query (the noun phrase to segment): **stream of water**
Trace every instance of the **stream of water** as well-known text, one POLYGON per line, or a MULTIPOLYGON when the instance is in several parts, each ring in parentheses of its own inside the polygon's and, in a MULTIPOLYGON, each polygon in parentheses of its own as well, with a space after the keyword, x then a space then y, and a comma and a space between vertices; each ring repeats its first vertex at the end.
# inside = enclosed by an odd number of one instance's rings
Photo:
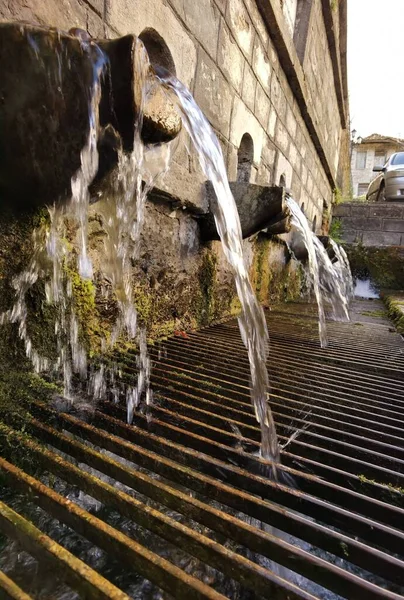
POLYGON ((335 261, 332 262, 322 242, 311 230, 309 222, 294 199, 288 196, 286 202, 291 215, 291 223, 295 231, 300 237, 307 251, 308 259, 308 269, 309 281, 313 288, 318 307, 319 327, 319 335, 321 347, 325 348, 328 344, 325 305, 331 306, 331 313, 329 317, 337 321, 349 321, 349 303, 353 295, 353 281, 348 259, 344 250, 330 239, 330 243, 335 255, 335 261))
MULTIPOLYGON (((251 398, 257 420, 261 428, 261 456, 276 463, 280 460, 279 446, 273 418, 268 401, 269 384, 266 362, 269 340, 264 313, 252 289, 243 255, 242 236, 237 208, 230 189, 220 144, 210 125, 187 88, 177 79, 160 68, 154 81, 150 77, 150 64, 143 44, 138 42, 135 52, 136 84, 141 98, 134 126, 132 153, 120 153, 114 184, 100 210, 105 237, 105 256, 99 267, 102 280, 108 283, 106 293, 113 295, 118 308, 118 315, 111 337, 103 341, 103 352, 108 351, 123 336, 136 343, 139 351, 137 384, 125 387, 128 422, 132 422, 134 411, 144 396, 147 405, 151 403, 150 376, 150 360, 147 353, 146 330, 138 327, 137 311, 134 303, 132 265, 137 260, 147 194, 169 167, 171 155, 170 144, 147 148, 141 138, 144 104, 153 85, 163 85, 171 95, 175 95, 183 123, 193 143, 206 178, 212 182, 216 195, 211 207, 226 258, 231 268, 242 311, 239 320, 240 332, 249 357, 251 398)), ((105 395, 108 381, 114 383, 116 370, 100 358, 99 367, 90 366, 86 351, 80 340, 79 320, 73 301, 73 263, 84 280, 93 280, 93 268, 88 251, 88 216, 90 200, 89 187, 98 170, 99 105, 102 79, 108 66, 105 56, 93 41, 85 39, 80 42, 93 64, 93 83, 89 95, 88 139, 81 153, 81 166, 71 181, 72 194, 69 202, 50 207, 50 227, 44 226, 34 232, 34 252, 28 268, 14 279, 16 302, 11 310, 2 316, 2 320, 17 323, 27 354, 37 371, 55 371, 63 374, 65 398, 72 400, 80 394, 86 394, 98 399, 105 395), (56 359, 41 356, 30 337, 27 322, 27 293, 40 280, 45 282, 46 302, 56 309, 55 325, 56 359), (66 242, 68 227, 72 222, 76 226, 78 251, 66 242)), ((352 287, 348 261, 342 250, 335 246, 336 264, 332 263, 323 245, 311 231, 306 218, 294 200, 289 197, 287 201, 294 228, 301 235, 308 252, 310 275, 318 306, 321 346, 327 346, 324 301, 331 305, 333 318, 340 320, 349 319, 348 302, 352 287)))
POLYGON ((196 150, 204 175, 212 182, 217 199, 211 206, 225 255, 233 273, 235 284, 242 310, 239 320, 239 326, 243 342, 248 352, 251 380, 251 398, 257 420, 261 427, 261 454, 263 458, 279 461, 279 446, 273 416, 267 400, 269 383, 266 365, 268 334, 264 313, 251 286, 243 254, 241 228, 237 207, 229 186, 226 169, 220 144, 209 123, 187 88, 178 79, 160 70, 159 74, 161 81, 176 94, 182 119, 196 150))

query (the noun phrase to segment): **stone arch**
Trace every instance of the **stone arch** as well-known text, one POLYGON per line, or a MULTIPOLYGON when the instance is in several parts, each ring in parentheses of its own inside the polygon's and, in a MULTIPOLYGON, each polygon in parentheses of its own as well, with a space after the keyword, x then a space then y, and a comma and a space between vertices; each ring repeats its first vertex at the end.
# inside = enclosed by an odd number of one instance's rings
POLYGON ((249 133, 245 133, 242 137, 239 147, 238 151, 237 164, 237 181, 242 182, 250 182, 253 161, 254 159, 254 144, 253 139, 249 133))
POLYGON ((161 66, 174 75, 176 75, 176 69, 173 57, 169 48, 162 36, 153 28, 147 28, 142 31, 138 37, 143 43, 148 53, 152 66, 161 66))

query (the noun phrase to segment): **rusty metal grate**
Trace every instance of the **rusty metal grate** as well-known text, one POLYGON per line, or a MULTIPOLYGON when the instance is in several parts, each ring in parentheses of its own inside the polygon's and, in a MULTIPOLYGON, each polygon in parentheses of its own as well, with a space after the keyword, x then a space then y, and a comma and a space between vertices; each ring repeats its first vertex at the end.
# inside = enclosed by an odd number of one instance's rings
MULTIPOLYGON (((278 481, 272 480, 267 465, 258 457, 259 431, 249 404, 248 364, 235 319, 182 337, 173 337, 150 350, 154 361, 152 382, 156 397, 150 414, 136 414, 133 426, 127 426, 125 407, 102 401, 94 412, 60 413, 38 401, 29 403, 30 416, 22 429, 19 415, 10 416, 0 427, 4 451, 0 463, 0 478, 4 485, 0 510, 0 531, 41 564, 50 565, 55 577, 78 593, 79 598, 110 598, 153 597, 134 594, 133 578, 144 579, 174 598, 311 598, 390 599, 403 597, 404 589, 404 369, 404 342, 385 319, 377 317, 379 302, 359 302, 354 304, 354 323, 329 323, 329 349, 319 349, 315 309, 311 305, 288 304, 267 312, 271 341, 268 365, 274 382, 270 399, 283 449, 278 481), (81 550, 85 544, 105 555, 111 568, 96 568, 81 550), (62 533, 53 540, 49 523, 63 523, 62 533), (66 532, 77 533, 77 545, 66 544, 66 532), (29 474, 26 457, 36 466, 35 476, 29 474), (98 501, 92 511, 82 498, 98 501)), ((41 576, 34 580, 16 567, 0 570, 0 598, 41 598, 41 576)), ((118 356, 123 366, 123 378, 130 380, 136 370, 136 357, 130 353, 118 356)))

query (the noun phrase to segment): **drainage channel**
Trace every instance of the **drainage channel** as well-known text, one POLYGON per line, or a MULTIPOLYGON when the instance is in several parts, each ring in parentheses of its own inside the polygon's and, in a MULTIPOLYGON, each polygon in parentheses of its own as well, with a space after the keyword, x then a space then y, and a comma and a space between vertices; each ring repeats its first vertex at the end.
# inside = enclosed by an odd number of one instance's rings
MULTIPOLYGON (((260 433, 249 402, 248 360, 234 320, 167 340, 152 348, 154 403, 150 410, 137 413, 132 425, 127 425, 125 405, 102 401, 93 409, 58 411, 40 401, 27 401, 27 415, 11 414, 0 423, 2 494, 0 504, 0 598, 103 598, 191 598, 390 599, 404 597, 404 342, 383 315, 381 303, 354 302, 351 324, 328 322, 329 346, 323 350, 318 346, 316 310, 312 305, 287 304, 266 312, 271 339, 268 364, 272 386, 270 400, 283 450, 276 481, 271 478, 271 468, 258 456, 260 433), (16 550, 12 560, 6 560, 11 547, 16 550)), ((136 355, 128 353, 120 355, 123 381, 132 381, 136 372, 136 355)))

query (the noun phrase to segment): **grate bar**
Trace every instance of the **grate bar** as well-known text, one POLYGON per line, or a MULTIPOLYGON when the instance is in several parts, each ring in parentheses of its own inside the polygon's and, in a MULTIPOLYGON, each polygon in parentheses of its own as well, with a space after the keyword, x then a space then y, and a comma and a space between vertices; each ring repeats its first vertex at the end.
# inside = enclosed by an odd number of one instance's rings
POLYGON ((69 585, 74 589, 90 600, 130 600, 129 597, 61 546, 45 535, 29 521, 0 501, 0 529, 3 533, 18 542, 28 552, 39 560, 43 561, 62 573, 69 585))
POLYGON ((3 572, 0 569, 0 596, 6 600, 33 600, 31 596, 26 593, 11 579, 3 572))

